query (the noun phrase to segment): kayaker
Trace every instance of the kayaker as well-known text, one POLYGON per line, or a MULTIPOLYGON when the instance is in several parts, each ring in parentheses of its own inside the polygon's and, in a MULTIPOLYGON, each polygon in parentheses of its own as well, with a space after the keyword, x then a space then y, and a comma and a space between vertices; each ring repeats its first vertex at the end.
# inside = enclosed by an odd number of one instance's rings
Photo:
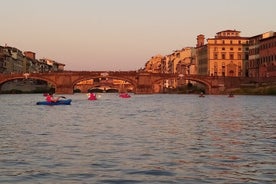
POLYGON ((61 98, 59 97, 55 98, 53 97, 53 93, 51 92, 47 94, 49 95, 46 96, 46 101, 49 102, 56 102, 61 98))
POLYGON ((129 94, 125 92, 124 94, 124 92, 120 94, 119 97, 124 98, 129 98, 131 96, 129 94))
POLYGON ((204 93, 202 91, 199 96, 200 97, 204 97, 204 93))
POLYGON ((97 98, 95 93, 89 93, 88 96, 88 100, 96 100, 97 98))

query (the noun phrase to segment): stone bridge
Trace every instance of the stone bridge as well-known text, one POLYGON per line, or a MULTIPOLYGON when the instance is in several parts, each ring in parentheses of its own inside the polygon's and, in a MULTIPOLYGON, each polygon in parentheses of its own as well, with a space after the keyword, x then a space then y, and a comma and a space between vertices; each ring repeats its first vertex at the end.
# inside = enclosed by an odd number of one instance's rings
POLYGON ((80 82, 83 81, 96 78, 109 78, 121 80, 126 81, 132 84, 134 93, 139 94, 150 94, 158 92, 163 85, 165 80, 172 79, 178 80, 182 79, 194 81, 204 84, 206 87, 206 93, 211 94, 218 94, 222 90, 233 88, 239 88, 242 84, 257 83, 265 83, 276 82, 276 77, 251 78, 247 77, 216 77, 212 76, 192 75, 167 74, 163 73, 151 73, 147 72, 127 71, 65 71, 61 72, 38 73, 10 74, 0 74, 0 85, 8 81, 18 79, 36 79, 46 81, 52 84, 55 88, 55 92, 58 94, 73 94, 73 90, 75 85, 80 82))

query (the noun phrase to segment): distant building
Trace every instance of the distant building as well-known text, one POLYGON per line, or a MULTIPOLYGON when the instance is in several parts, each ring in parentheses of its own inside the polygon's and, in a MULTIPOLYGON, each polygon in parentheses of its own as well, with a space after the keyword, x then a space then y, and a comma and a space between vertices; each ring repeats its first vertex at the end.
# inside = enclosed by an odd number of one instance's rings
POLYGON ((197 36, 197 42, 195 50, 196 48, 196 56, 195 60, 196 72, 198 75, 207 75, 209 70, 208 69, 208 62, 209 64, 208 57, 208 46, 209 45, 205 44, 205 36, 201 34, 197 36))
POLYGON ((41 68, 42 71, 45 72, 63 71, 65 66, 65 64, 59 63, 51 59, 45 58, 39 60, 42 64, 43 67, 43 64, 46 64, 47 67, 41 68))
POLYGON ((34 52, 30 51, 25 51, 23 54, 19 49, 5 45, 6 46, 0 46, 0 73, 31 73, 42 72, 59 71, 63 71, 65 66, 65 64, 59 63, 49 59, 45 59, 39 60, 36 59, 36 55, 34 52))
POLYGON ((9 55, 8 51, 4 48, 6 47, 0 46, 0 73, 5 73, 7 66, 7 58, 9 55))
POLYGON ((158 55, 151 57, 151 59, 146 62, 145 67, 145 71, 150 72, 157 73, 161 73, 161 65, 163 57, 162 55, 158 55))
POLYGON ((272 31, 271 31, 251 37, 250 38, 249 44, 250 42, 249 50, 249 54, 248 73, 249 77, 263 77, 276 76, 276 33, 272 31))
POLYGON ((249 77, 258 77, 259 75, 259 66, 260 58, 259 53, 260 41, 264 35, 260 34, 249 38, 249 61, 247 66, 248 74, 249 77))
POLYGON ((208 62, 207 71, 207 75, 212 76, 231 76, 235 77, 242 76, 246 76, 247 70, 246 72, 246 67, 248 60, 249 45, 249 41, 248 37, 240 37, 240 31, 232 30, 226 30, 224 31, 218 32, 214 38, 207 38, 207 56, 208 62))
POLYGON ((36 58, 36 54, 34 52, 30 51, 25 51, 24 54, 26 57, 32 60, 35 60, 36 58))
POLYGON ((23 73, 23 63, 24 65, 23 59, 24 57, 22 52, 16 48, 12 47, 4 46, 6 47, 1 47, 1 51, 2 55, 1 64, 2 65, 1 68, 2 73, 23 73))

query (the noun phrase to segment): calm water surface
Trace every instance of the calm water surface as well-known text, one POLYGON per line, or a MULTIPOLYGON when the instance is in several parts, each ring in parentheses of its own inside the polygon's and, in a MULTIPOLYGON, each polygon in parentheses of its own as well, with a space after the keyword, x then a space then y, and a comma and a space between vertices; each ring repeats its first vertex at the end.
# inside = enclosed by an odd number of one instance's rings
POLYGON ((88 101, 86 94, 65 95, 73 100, 71 106, 36 106, 36 102, 45 99, 41 94, 24 94, 20 95, 0 95, 0 183, 109 183, 113 184, 140 183, 251 183, 276 183, 276 96, 237 96, 230 98, 223 96, 208 96, 201 98, 195 95, 134 95, 128 99, 121 99, 115 94, 99 94, 102 96, 96 101, 88 101))

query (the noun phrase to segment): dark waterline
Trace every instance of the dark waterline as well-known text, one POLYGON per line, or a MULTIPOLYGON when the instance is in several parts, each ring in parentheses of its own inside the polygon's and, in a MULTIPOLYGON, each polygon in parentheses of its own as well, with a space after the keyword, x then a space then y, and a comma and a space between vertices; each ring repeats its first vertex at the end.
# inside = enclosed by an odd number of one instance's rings
POLYGON ((0 115, 0 183, 275 183, 276 137, 276 109, 275 104, 276 98, 272 96, 236 96, 232 99, 225 96, 214 96, 208 95, 204 98, 199 98, 195 95, 134 95, 128 99, 121 99, 115 94, 99 94, 102 96, 96 101, 88 101, 86 94, 67 95, 67 98, 73 98, 72 105, 68 106, 37 106, 35 102, 43 100, 42 94, 23 94, 21 95, 0 95, 1 108, 0 115))

